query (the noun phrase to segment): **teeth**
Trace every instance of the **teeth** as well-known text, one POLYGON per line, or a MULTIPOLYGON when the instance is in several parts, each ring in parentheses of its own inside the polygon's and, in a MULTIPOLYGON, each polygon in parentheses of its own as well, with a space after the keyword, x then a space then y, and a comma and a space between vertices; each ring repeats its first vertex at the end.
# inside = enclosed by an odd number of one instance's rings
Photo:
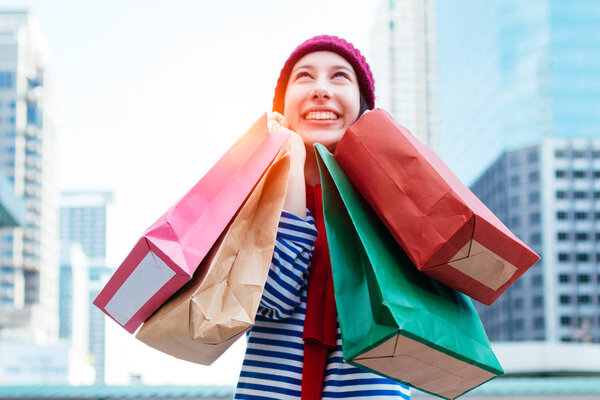
POLYGON ((304 117, 308 120, 334 120, 338 119, 338 117, 335 113, 327 111, 320 111, 316 112, 310 112, 304 117))

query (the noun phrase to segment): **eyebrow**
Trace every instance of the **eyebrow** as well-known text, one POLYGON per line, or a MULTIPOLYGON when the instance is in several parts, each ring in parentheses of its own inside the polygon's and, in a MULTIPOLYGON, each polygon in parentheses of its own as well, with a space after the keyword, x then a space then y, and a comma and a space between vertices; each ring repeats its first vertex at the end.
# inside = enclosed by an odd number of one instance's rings
MULTIPOLYGON (((314 65, 310 64, 302 64, 293 68, 292 73, 300 69, 311 69, 311 70, 315 69, 314 65)), ((343 65, 335 65, 330 68, 331 69, 338 70, 342 69, 350 72, 354 74, 354 70, 353 69, 343 65)))

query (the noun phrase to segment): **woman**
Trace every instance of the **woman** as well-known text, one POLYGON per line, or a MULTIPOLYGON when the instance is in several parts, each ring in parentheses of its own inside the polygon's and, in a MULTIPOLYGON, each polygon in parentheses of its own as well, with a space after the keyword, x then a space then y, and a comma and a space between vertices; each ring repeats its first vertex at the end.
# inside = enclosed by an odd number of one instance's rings
POLYGON ((369 66, 358 50, 345 40, 332 36, 317 36, 306 41, 296 48, 284 65, 277 83, 270 123, 271 132, 286 132, 290 134, 291 166, 288 188, 280 221, 273 259, 255 325, 248 334, 248 345, 235 397, 237 399, 297 399, 308 400, 329 399, 407 399, 411 396, 407 387, 347 364, 342 359, 341 338, 337 321, 328 249, 323 220, 319 172, 313 148, 313 143, 322 143, 332 152, 346 130, 365 111, 374 107, 374 82, 369 66))

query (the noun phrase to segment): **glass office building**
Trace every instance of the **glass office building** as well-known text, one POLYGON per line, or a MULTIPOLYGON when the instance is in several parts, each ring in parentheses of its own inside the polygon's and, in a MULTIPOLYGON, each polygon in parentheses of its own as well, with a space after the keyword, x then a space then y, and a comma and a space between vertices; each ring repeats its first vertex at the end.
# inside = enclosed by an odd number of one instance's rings
POLYGON ((408 128, 418 139, 432 147, 436 147, 436 117, 435 104, 436 76, 435 7, 435 0, 379 0, 377 8, 376 20, 371 37, 371 53, 369 59, 376 85, 376 106, 386 109, 397 122, 408 128))
POLYGON ((60 220, 60 236, 61 242, 70 256, 65 258, 65 263, 61 267, 61 303, 62 307, 61 334, 65 337, 70 337, 71 315, 76 312, 73 288, 73 280, 77 271, 82 269, 85 264, 86 293, 80 296, 85 305, 86 316, 78 321, 89 325, 83 329, 89 335, 86 341, 88 345, 88 351, 93 357, 94 368, 96 373, 95 380, 97 384, 104 383, 105 353, 105 315, 96 307, 92 303, 114 270, 106 266, 107 236, 107 222, 110 204, 112 200, 112 191, 66 191, 61 193, 60 220), (86 262, 73 263, 71 244, 77 244, 86 258, 86 262))
POLYGON ((0 279, 3 283, 0 292, 0 330, 18 332, 24 337, 33 337, 42 341, 56 338, 58 331, 58 231, 56 206, 55 202, 53 116, 46 66, 47 44, 38 22, 31 14, 25 11, 1 11, 0 16, 0 169, 6 177, 15 195, 22 198, 25 208, 25 218, 21 227, 0 228, 0 279))
POLYGON ((518 280, 490 307, 476 305, 490 339, 495 341, 544 340, 551 342, 589 342, 600 343, 600 139, 545 138, 536 145, 505 152, 471 185, 474 192, 515 234, 532 247, 542 258, 518 280))
POLYGON ((437 5, 439 153, 451 169, 502 219, 505 224, 542 256, 542 260, 523 276, 491 307, 477 306, 490 338, 495 341, 542 340, 553 342, 599 342, 600 270, 600 151, 598 139, 600 135, 600 2, 587 0, 560 1, 554 0, 449 1, 439 0, 437 5))
POLYGON ((439 128, 438 148, 441 156, 463 181, 470 184, 504 151, 535 144, 545 137, 582 138, 597 138, 600 128, 600 10, 600 2, 587 0, 560 1, 556 0, 542 0, 522 1, 517 0, 487 1, 470 0, 456 1, 443 0, 438 2, 437 9, 439 128))

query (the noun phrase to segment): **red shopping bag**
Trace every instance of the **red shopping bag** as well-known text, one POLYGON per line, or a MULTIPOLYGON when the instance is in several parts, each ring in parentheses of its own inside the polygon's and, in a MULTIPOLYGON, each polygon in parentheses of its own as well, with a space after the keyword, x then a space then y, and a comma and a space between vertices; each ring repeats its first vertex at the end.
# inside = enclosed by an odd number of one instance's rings
POLYGON ((93 303, 128 331, 132 333, 175 292, 190 280, 198 266, 222 233, 288 138, 284 135, 270 135, 267 128, 267 118, 266 113, 226 153, 195 186, 148 228, 96 298, 93 303))
POLYGON ((422 144, 405 128, 395 122, 387 112, 377 109, 367 113, 348 129, 336 148, 335 157, 352 182, 369 203, 416 266, 421 271, 487 305, 491 304, 517 279, 538 260, 539 256, 520 240, 459 180, 430 148, 422 144))

